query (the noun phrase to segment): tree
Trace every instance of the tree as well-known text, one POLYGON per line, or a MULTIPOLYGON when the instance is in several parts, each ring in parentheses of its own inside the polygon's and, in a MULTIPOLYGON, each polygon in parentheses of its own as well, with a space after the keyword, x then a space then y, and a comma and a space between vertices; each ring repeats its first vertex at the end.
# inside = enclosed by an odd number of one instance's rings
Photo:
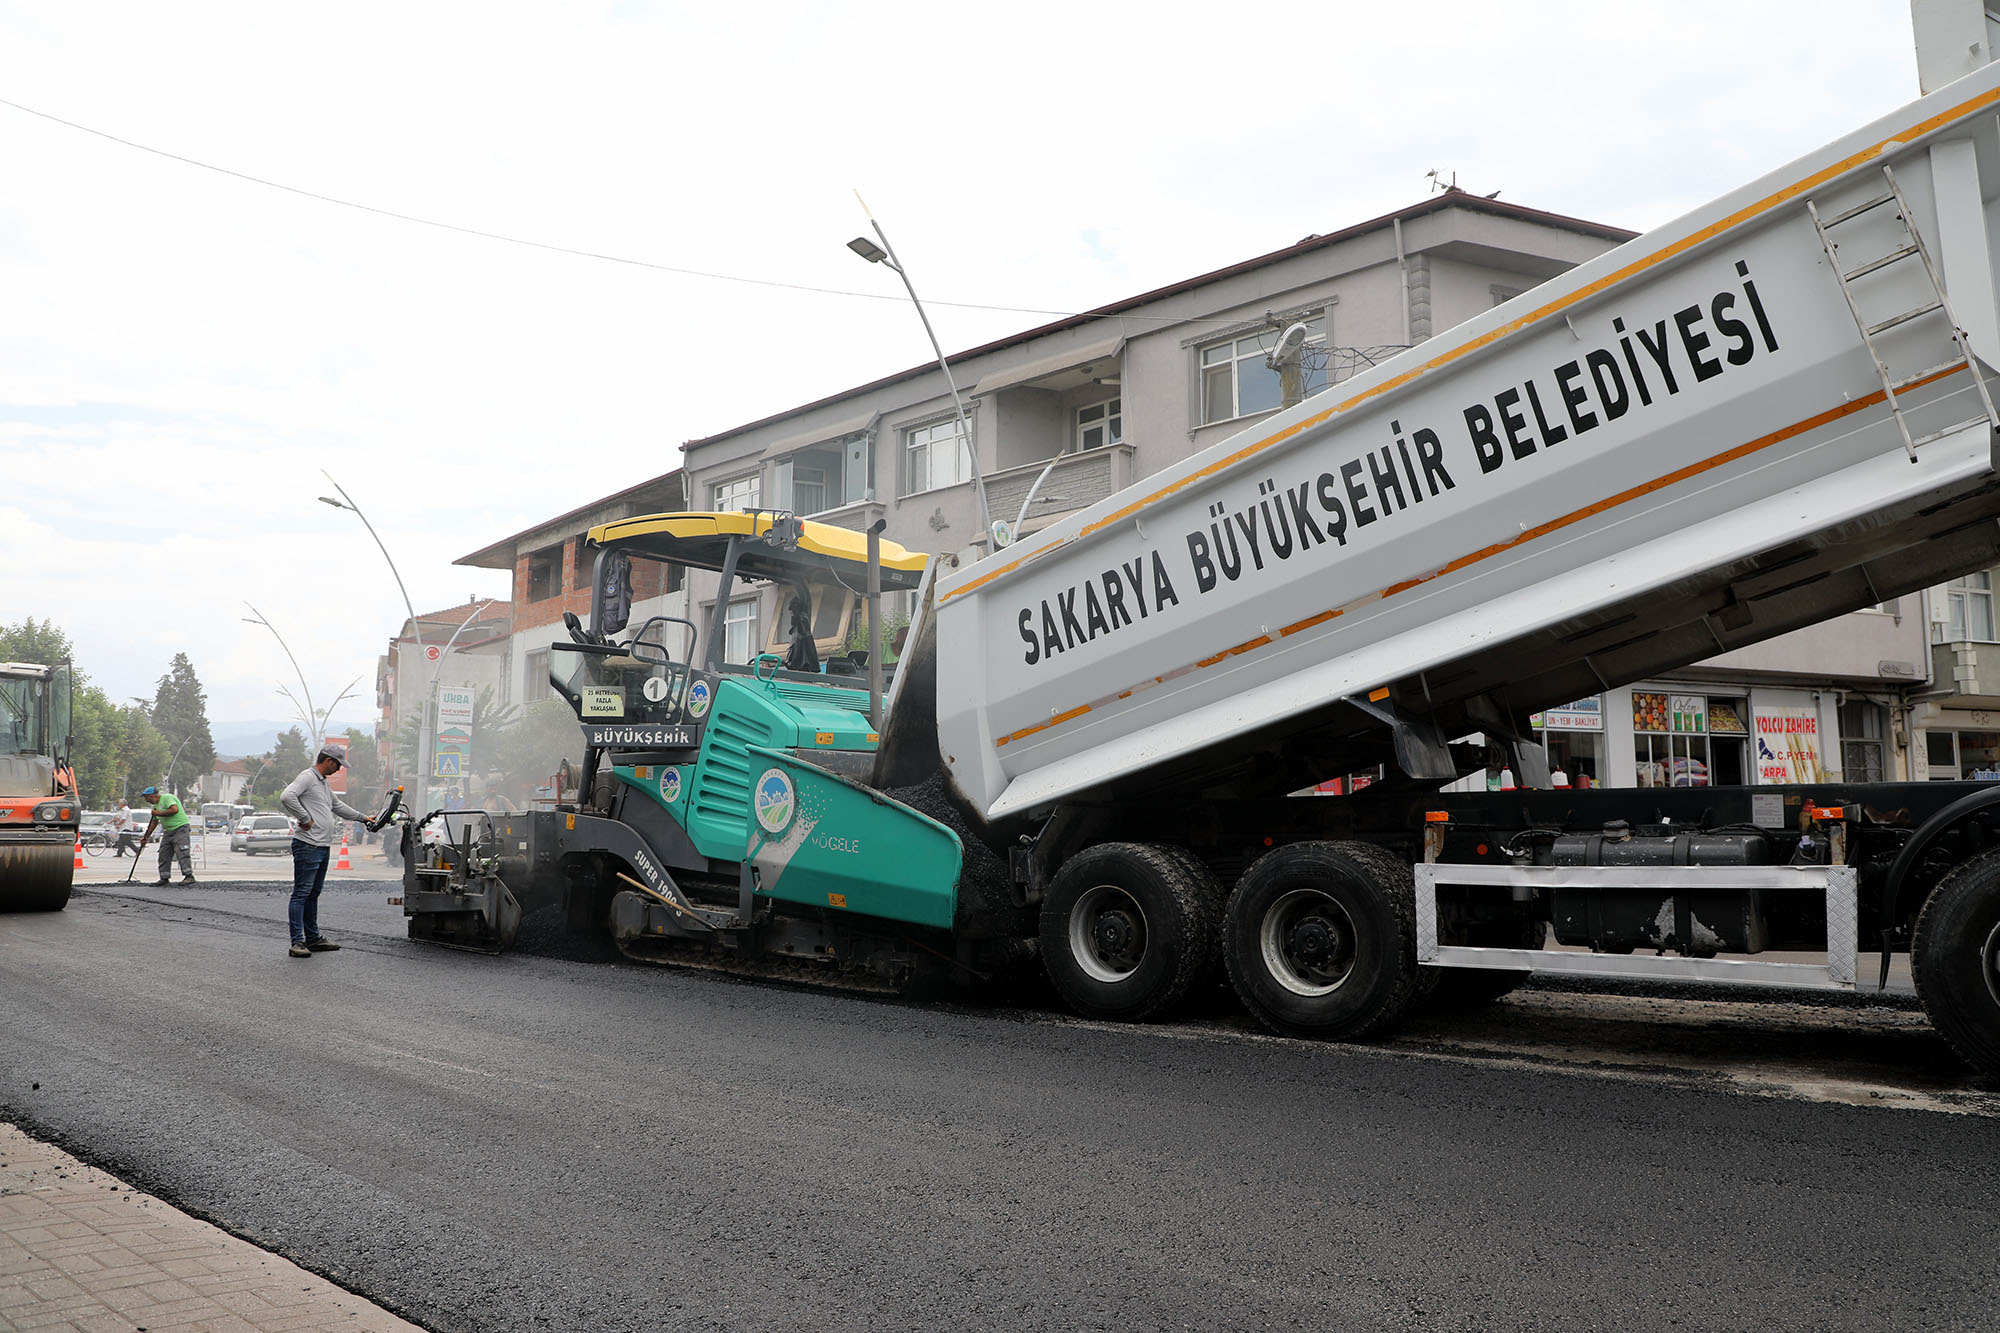
POLYGON ((0 660, 49 665, 73 660, 73 648, 67 635, 51 621, 38 621, 33 617, 28 617, 17 625, 0 625, 0 660))
POLYGON ((176 791, 192 789, 197 779, 212 770, 216 757, 205 706, 205 691, 185 653, 176 653, 166 674, 160 678, 150 716, 154 726, 180 753, 167 777, 167 786, 176 791))
POLYGON ((108 801, 121 799, 136 803, 140 791, 146 786, 157 784, 167 768, 172 751, 165 738, 153 725, 145 710, 137 706, 130 705, 116 710, 117 742, 113 752, 112 771, 120 789, 106 792, 108 801))
POLYGON ((80 684, 73 689, 70 758, 77 777, 79 797, 86 809, 104 809, 116 799, 120 785, 116 762, 116 753, 123 724, 118 710, 96 685, 80 684))
POLYGON ((420 737, 420 718, 413 712, 401 720, 392 737, 389 782, 405 782, 410 788, 411 799, 416 799, 415 793, 421 791, 427 766, 419 763, 417 754, 420 737))
POLYGON ((351 803, 362 809, 379 797, 385 785, 373 735, 358 728, 349 728, 346 733, 347 749, 348 791, 351 803))
POLYGON ((304 736, 298 727, 291 727, 277 736, 276 744, 260 771, 255 774, 248 800, 255 804, 264 805, 274 802, 275 798, 313 760, 304 736))
MULTIPOLYGON (((121 766, 119 749, 127 721, 105 693, 73 666, 72 676, 70 760, 77 777, 78 795, 86 808, 103 808, 117 799, 129 776, 121 766)), ((30 616, 18 624, 0 626, 0 661, 15 661, 51 665, 73 660, 74 649, 66 633, 51 621, 39 621, 30 616)))

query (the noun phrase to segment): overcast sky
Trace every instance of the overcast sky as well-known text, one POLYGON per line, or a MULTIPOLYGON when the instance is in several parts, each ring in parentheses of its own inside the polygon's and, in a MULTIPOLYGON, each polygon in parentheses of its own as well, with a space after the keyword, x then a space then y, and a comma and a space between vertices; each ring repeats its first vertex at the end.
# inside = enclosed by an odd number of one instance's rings
POLYGON ((327 468, 368 511, 422 611, 507 591, 507 577, 450 562, 540 520, 679 465, 679 444, 928 360, 923 332, 893 276, 844 249, 866 226, 857 188, 895 241, 950 351, 1250 257, 1420 201, 1432 168, 1515 203, 1643 231, 1916 97, 1907 7, 1895 0, 1727 3, 1041 4, 368 3, 0 3, 0 99, 166 153, 386 211, 658 265, 844 293, 795 291, 538 250, 359 211, 187 164, 0 105, 0 622, 46 616, 71 633, 83 669, 114 696, 149 695, 174 651, 187 652, 209 691, 212 720, 284 716, 291 669, 268 632, 241 619, 255 602, 297 652, 321 706, 359 676, 342 720, 372 726, 374 661, 405 612, 386 565, 356 518, 316 503, 327 468))

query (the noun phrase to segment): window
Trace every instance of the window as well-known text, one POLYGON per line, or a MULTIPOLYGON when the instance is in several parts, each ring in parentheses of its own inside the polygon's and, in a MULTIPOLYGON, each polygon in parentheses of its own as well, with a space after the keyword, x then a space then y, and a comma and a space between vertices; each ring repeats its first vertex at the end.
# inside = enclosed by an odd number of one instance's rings
POLYGON ((1532 716, 1531 721, 1536 737, 1546 748, 1551 775, 1561 772, 1570 788, 1593 788, 1602 785, 1604 770, 1603 710, 1600 697, 1594 696, 1532 716))
POLYGON ((908 462, 908 493, 913 493, 967 483, 972 477, 971 452, 959 420, 954 417, 905 431, 905 439, 908 462))
POLYGON ((554 597, 560 591, 563 548, 559 545, 531 553, 528 559, 528 580, 527 597, 529 601, 539 601, 554 597))
POLYGON ((1841 736, 1844 779, 1850 782, 1881 782, 1886 780, 1885 711, 1879 704, 1858 700, 1840 704, 1838 715, 1841 736))
POLYGON ((750 661, 755 634, 757 599, 750 598, 731 602, 727 607, 724 630, 723 659, 726 663, 742 665, 750 661))
POLYGON ((587 534, 580 533, 571 542, 572 556, 572 575, 571 586, 572 590, 587 590, 591 585, 594 562, 590 553, 587 549, 587 534))
POLYGON ((1950 581, 1947 585, 1947 618, 1944 630, 1944 642, 1968 641, 1990 642, 1995 639, 1991 575, 1990 571, 1979 571, 1950 581))
POLYGON ((1114 399, 1080 408, 1077 413, 1076 451, 1086 450, 1122 442, 1122 419, 1121 398, 1114 399))
MULTIPOLYGON (((1280 371, 1270 368, 1265 362, 1278 337, 1278 330, 1262 330, 1201 348, 1199 353, 1202 400, 1201 422, 1207 424, 1277 409, 1284 405, 1286 394, 1280 371)), ((1307 321, 1306 346, 1295 373, 1301 378, 1296 390, 1297 398, 1308 396, 1325 387, 1324 357, 1312 355, 1325 341, 1325 318, 1322 314, 1307 321)))
POLYGON ((1991 780, 2000 776, 2000 733, 1985 731, 1937 731, 1925 733, 1929 780, 1991 780))
POLYGON ((871 498, 872 458, 872 436, 863 433, 800 450, 779 460, 777 466, 776 504, 788 505, 795 514, 808 515, 836 509, 871 498))
POLYGON ((720 512, 745 511, 761 507, 761 474, 753 473, 747 475, 716 483, 711 488, 711 510, 720 512))
POLYGON ((548 649, 528 651, 524 657, 524 675, 521 702, 524 705, 554 696, 549 680, 550 656, 548 649))
POLYGON ((1632 696, 1636 786, 1640 787, 1742 785, 1747 781, 1747 715, 1743 700, 1675 693, 1634 691, 1632 696))

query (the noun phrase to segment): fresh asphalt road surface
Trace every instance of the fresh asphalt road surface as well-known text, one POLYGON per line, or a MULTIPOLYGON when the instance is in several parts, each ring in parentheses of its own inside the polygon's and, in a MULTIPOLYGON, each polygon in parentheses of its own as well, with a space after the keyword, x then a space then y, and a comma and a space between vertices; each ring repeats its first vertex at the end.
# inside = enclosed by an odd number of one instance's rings
POLYGON ((1558 991, 1523 992, 1477 1019, 1423 1018, 1393 1044, 1354 1049, 1262 1037, 1219 1000, 1191 1021, 1154 1028, 1083 1023, 1046 1009, 983 1009, 889 1001, 622 964, 457 953, 409 943, 383 882, 330 886, 323 922, 347 947, 303 961, 285 957, 281 885, 79 893, 64 913, 0 917, 0 1115, 435 1329, 1930 1328, 1985 1325, 2000 1302, 2000 1094, 1960 1071, 1907 1006, 1715 1005, 1558 991))

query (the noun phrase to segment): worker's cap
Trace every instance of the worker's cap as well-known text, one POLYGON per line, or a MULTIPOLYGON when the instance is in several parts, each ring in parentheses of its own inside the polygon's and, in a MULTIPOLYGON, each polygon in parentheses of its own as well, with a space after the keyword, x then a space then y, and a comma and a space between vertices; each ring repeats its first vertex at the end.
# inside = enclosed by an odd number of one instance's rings
POLYGON ((338 766, 344 766, 344 753, 340 750, 331 746, 321 748, 315 760, 331 760, 338 766))
POLYGON ((140 794, 144 797, 153 797, 157 795, 158 789, 153 786, 148 786, 143 788, 140 794))

